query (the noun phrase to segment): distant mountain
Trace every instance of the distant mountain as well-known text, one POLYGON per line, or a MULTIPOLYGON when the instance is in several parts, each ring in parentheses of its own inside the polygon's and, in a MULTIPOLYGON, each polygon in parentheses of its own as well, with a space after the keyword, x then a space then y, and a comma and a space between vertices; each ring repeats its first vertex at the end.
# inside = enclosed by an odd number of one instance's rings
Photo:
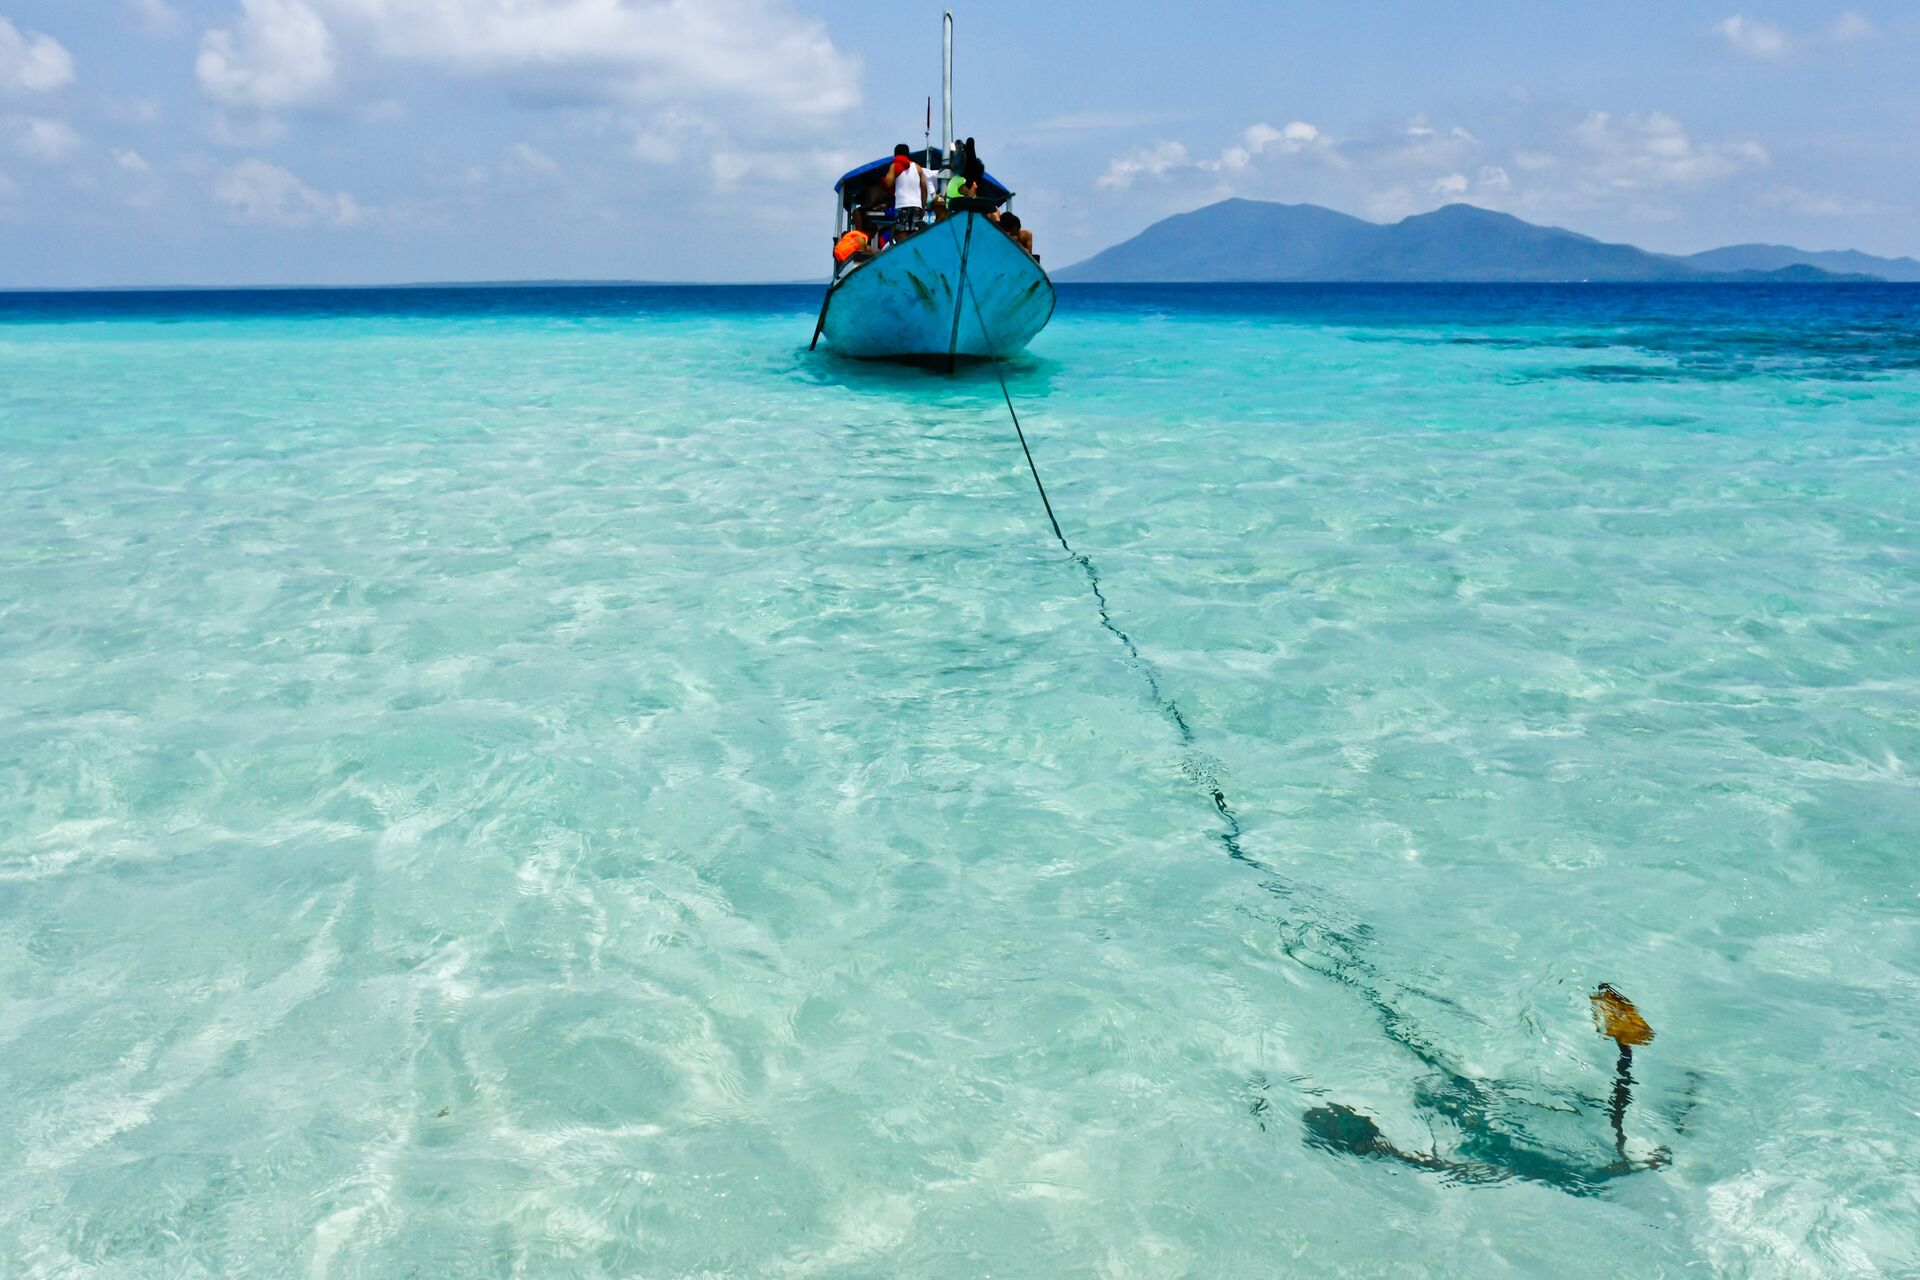
POLYGON ((1829 281, 1870 277, 1838 275, 1802 262, 1783 262, 1770 267, 1714 266, 1604 242, 1563 229, 1538 226, 1506 214, 1458 203, 1385 226, 1319 207, 1231 199, 1155 223, 1135 237, 1054 274, 1065 282, 1254 282, 1258 281, 1451 282, 1664 281, 1829 281))
POLYGON ((1691 255, 1682 260, 1711 271, 1773 271, 1788 267, 1804 265, 1830 272, 1865 274, 1890 281, 1920 282, 1920 261, 1910 257, 1886 258, 1855 251, 1808 251, 1780 245, 1742 244, 1691 255))

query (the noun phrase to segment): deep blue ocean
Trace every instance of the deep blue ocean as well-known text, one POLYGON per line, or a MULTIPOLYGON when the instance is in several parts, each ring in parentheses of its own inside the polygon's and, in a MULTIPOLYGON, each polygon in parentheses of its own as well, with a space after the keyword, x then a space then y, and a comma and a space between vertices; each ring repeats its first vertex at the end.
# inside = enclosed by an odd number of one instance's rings
POLYGON ((1056 319, 1021 358, 948 376, 807 352, 820 287, 581 287, 0 295, 0 1277, 1850 1276, 1916 1274, 1920 1206, 1920 286, 1680 286, 1063 286, 1056 319), (1654 1034, 1625 1063, 1589 1006, 1601 982, 1633 1001, 1654 1034), (1072 553, 1055 541, 1002 399, 1002 373, 1072 553))

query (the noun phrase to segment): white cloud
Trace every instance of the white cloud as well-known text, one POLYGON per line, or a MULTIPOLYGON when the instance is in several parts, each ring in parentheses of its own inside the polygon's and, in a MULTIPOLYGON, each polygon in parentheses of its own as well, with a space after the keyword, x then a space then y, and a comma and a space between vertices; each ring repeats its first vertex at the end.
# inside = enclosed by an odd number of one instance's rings
POLYGON ((1894 212, 1892 207, 1882 202, 1813 192, 1791 186, 1774 188, 1761 197, 1765 203, 1806 217, 1829 218, 1883 216, 1894 212))
POLYGON ((1391 220, 1447 203, 1464 202, 1531 215, 1607 207, 1641 220, 1670 206, 1665 193, 1704 189, 1766 170, 1771 157, 1757 142, 1738 139, 1699 141, 1674 117, 1661 113, 1615 115, 1596 112, 1583 119, 1529 120, 1517 134, 1502 120, 1497 139, 1467 125, 1417 118, 1376 130, 1337 137, 1301 121, 1280 130, 1264 123, 1247 128, 1217 156, 1193 156, 1182 141, 1164 140, 1121 154, 1097 180, 1098 187, 1111 191, 1152 189, 1133 198, 1190 206, 1229 195, 1321 203, 1391 220))
POLYGON ((1878 36, 1878 29, 1871 19, 1856 11, 1849 11, 1842 14, 1828 30, 1828 39, 1836 43, 1846 43, 1869 40, 1878 36))
POLYGON ((1228 145, 1214 158, 1194 160, 1182 143, 1162 140, 1151 147, 1137 148, 1113 160, 1096 185, 1109 189, 1125 189, 1141 176, 1157 178, 1182 169, 1220 175, 1233 175, 1250 168, 1256 158, 1265 155, 1296 155, 1309 150, 1320 151, 1337 163, 1332 141, 1310 123, 1294 121, 1279 129, 1263 122, 1244 129, 1238 142, 1228 145))
POLYGON ((1878 36, 1878 29, 1870 18, 1856 11, 1845 11, 1825 29, 1793 33, 1777 25, 1739 14, 1728 17, 1715 25, 1714 32, 1735 52, 1756 60, 1776 62, 1785 61, 1804 49, 1822 46, 1840 46, 1868 41, 1878 36))
POLYGON ((1397 185, 1367 192, 1364 198, 1364 206, 1367 216, 1380 222, 1391 222, 1399 220, 1430 207, 1430 202, 1416 198, 1405 185, 1397 185))
POLYGON ((1231 145, 1223 149, 1215 160, 1197 162, 1200 169, 1210 171, 1232 171, 1246 168, 1254 155, 1284 136, 1280 131, 1262 123, 1249 127, 1242 134, 1244 145, 1231 145))
POLYGON ((166 0, 127 0, 127 4, 151 26, 159 30, 170 30, 182 22, 182 13, 166 0))
POLYGON ((1457 125, 1444 128, 1434 127, 1425 116, 1416 116, 1400 129, 1391 133, 1353 139, 1347 148, 1350 158, 1374 168, 1384 167, 1410 174, 1442 174, 1463 170, 1478 159, 1483 152, 1481 141, 1467 128, 1457 125))
POLYGON ((523 141, 514 145, 509 152, 512 163, 525 172, 541 176, 556 176, 561 173, 561 166, 552 157, 523 141))
POLYGON ((98 107, 104 117, 118 123, 150 126, 161 122, 164 116, 160 103, 153 99, 132 99, 106 98, 99 100, 98 107))
POLYGON ((52 37, 37 33, 23 33, 4 17, 0 15, 0 95, 19 96, 58 89, 72 82, 75 74, 73 61, 68 51, 52 37))
POLYGON ((1052 116, 1023 126, 1021 132, 1025 134, 1070 134, 1108 132, 1137 129, 1166 123, 1168 117, 1165 113, 1111 111, 1071 113, 1052 116))
POLYGON ((1106 172, 1095 182, 1098 187, 1116 190, 1125 189, 1141 176, 1159 177, 1176 168, 1185 166, 1189 160, 1187 148, 1179 142, 1163 140, 1148 148, 1137 148, 1111 162, 1106 172))
POLYGON ((213 187, 213 198, 228 207, 236 222, 290 228, 321 226, 346 227, 365 221, 366 212, 349 193, 337 192, 329 195, 310 186, 285 169, 258 159, 248 159, 223 171, 213 187))
POLYGON ((1403 131, 1405 137, 1411 144, 1424 145, 1439 141, 1477 145, 1479 140, 1472 132, 1462 126, 1453 126, 1444 133, 1433 127, 1425 116, 1421 115, 1408 122, 1403 131))
POLYGON ((1498 203, 1503 194, 1513 189, 1513 179, 1505 168, 1495 165, 1481 165, 1472 178, 1462 172, 1454 172, 1434 180, 1428 187, 1429 194, 1448 201, 1458 201, 1466 197, 1485 203, 1498 203))
POLYGON ((773 150, 717 150, 710 156, 709 163, 716 185, 723 189, 737 187, 743 183, 762 184, 777 187, 789 187, 820 173, 842 173, 865 157, 841 150, 823 148, 801 153, 782 148, 773 150))
POLYGON ((492 85, 522 105, 567 107, 575 124, 629 137, 633 154, 647 163, 708 165, 713 154, 729 146, 764 146, 772 139, 820 142, 822 132, 859 101, 859 64, 836 49, 819 22, 796 13, 788 0, 241 0, 236 20, 204 35, 196 68, 204 91, 228 109, 213 125, 213 138, 225 145, 257 147, 281 132, 275 111, 326 98, 349 67, 370 78, 379 64, 412 63, 410 74, 453 76, 492 85))
POLYGON ((1314 125, 1301 121, 1293 121, 1279 130, 1265 123, 1257 123, 1243 131, 1241 144, 1226 148, 1215 161, 1199 163, 1200 168, 1212 171, 1228 171, 1246 167, 1254 157, 1269 153, 1288 155, 1298 154, 1311 148, 1327 148, 1332 144, 1314 125))
POLYGON ((1660 112, 1615 117, 1605 112, 1594 112, 1577 128, 1577 135, 1590 154, 1593 176, 1606 186, 1626 190, 1655 186, 1694 184, 1768 166, 1771 157, 1759 143, 1747 141, 1696 146, 1679 120, 1660 112))
POLYGON ((143 174, 151 173, 151 165, 136 151, 128 149, 112 148, 110 154, 119 168, 128 172, 143 174))
POLYGON ((1272 147, 1285 152, 1297 152, 1320 141, 1323 137, 1316 127, 1306 122, 1295 121, 1278 130, 1264 123, 1255 124, 1246 130, 1244 136, 1247 145, 1256 155, 1272 147))
POLYGON ((783 0, 438 0, 320 0, 344 31, 351 26, 381 56, 433 64, 471 75, 503 78, 555 99, 653 104, 705 98, 729 107, 783 113, 768 122, 789 129, 795 119, 817 120, 844 112, 858 104, 858 64, 835 48, 821 23, 798 14, 783 0))
POLYGON ((215 115, 207 134, 216 145, 231 149, 242 150, 267 146, 284 140, 288 134, 287 126, 278 116, 252 109, 231 109, 215 115))
POLYGON ((1776 60, 1786 57, 1791 50, 1791 43, 1785 31, 1775 25, 1754 19, 1742 14, 1736 14, 1725 19, 1716 25, 1715 30, 1730 47, 1745 56, 1765 60, 1776 60))
POLYGON ((727 144, 727 133, 718 122, 699 111, 671 105, 648 113, 641 119, 618 118, 616 127, 628 135, 629 148, 635 158, 648 165, 672 165, 689 155, 710 155, 727 144))
POLYGON ((19 150, 36 160, 47 163, 57 162, 82 144, 82 138, 65 120, 43 117, 30 117, 17 122, 17 143, 19 150))
POLYGON ((327 92, 336 76, 332 33, 317 13, 301 0, 242 0, 242 11, 234 27, 207 31, 194 70, 203 89, 214 99, 233 107, 271 109, 309 102, 327 92))

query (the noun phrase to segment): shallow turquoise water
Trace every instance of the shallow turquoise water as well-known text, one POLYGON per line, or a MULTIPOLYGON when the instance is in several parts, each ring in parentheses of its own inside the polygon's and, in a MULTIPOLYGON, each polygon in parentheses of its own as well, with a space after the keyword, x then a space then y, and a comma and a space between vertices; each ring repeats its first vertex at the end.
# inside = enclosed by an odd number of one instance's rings
POLYGON ((1861 1275, 1910 1273, 1920 1252, 1920 290, 1078 290, 1009 380, 1063 524, 1141 662, 1104 626, 1085 572, 1051 540, 991 372, 948 379, 807 356, 812 290, 0 301, 0 1275, 13 1276, 1861 1275), (1625 1177, 1606 1114, 1616 1053, 1591 1027, 1586 993, 1603 980, 1632 996, 1659 1034, 1632 1069, 1625 1177), (1336 1103, 1369 1115, 1395 1146, 1467 1168, 1443 1173, 1313 1145, 1304 1115, 1336 1103))

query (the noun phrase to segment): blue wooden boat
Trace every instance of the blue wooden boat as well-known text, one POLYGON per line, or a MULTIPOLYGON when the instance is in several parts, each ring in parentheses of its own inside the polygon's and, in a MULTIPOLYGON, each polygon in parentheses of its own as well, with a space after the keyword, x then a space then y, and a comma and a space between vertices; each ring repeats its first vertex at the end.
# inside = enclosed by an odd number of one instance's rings
MULTIPOLYGON (((824 300, 814 335, 814 346, 824 336, 832 350, 847 356, 953 365, 962 359, 1003 357, 1023 349, 1048 323, 1056 305, 1055 288, 1038 260, 998 226, 993 216, 1007 207, 1014 193, 988 173, 979 183, 979 196, 955 201, 945 217, 897 238, 879 254, 839 265, 824 300)), ((952 17, 946 14, 942 148, 927 147, 914 158, 943 185, 954 155, 952 124, 952 17)), ((847 172, 835 185, 837 208, 835 238, 845 231, 867 188, 885 177, 891 155, 847 172)))

